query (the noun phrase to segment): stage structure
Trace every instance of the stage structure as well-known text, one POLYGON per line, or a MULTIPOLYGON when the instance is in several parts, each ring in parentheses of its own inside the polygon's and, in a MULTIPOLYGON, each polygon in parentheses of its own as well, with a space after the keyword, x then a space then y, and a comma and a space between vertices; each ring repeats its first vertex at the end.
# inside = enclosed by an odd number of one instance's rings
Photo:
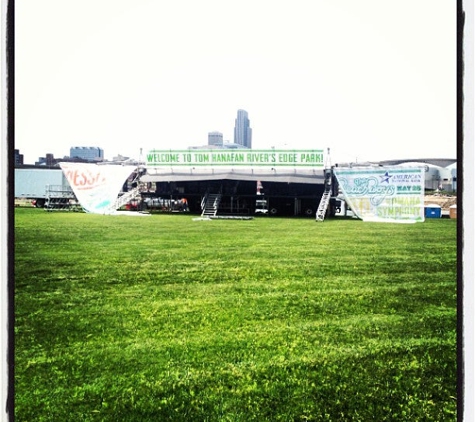
POLYGON ((413 222, 424 221, 424 167, 379 166, 343 168, 329 165, 329 153, 325 156, 323 150, 293 150, 205 149, 199 150, 153 150, 147 153, 145 165, 139 167, 107 164, 61 163, 61 167, 76 197, 86 212, 102 214, 114 214, 120 207, 133 201, 139 204, 138 210, 147 211, 159 206, 168 211, 200 213, 207 218, 263 215, 316 216, 316 221, 323 221, 325 217, 335 215, 339 202, 343 199, 356 216, 364 221, 391 222, 413 222))
POLYGON ((146 174, 140 177, 141 182, 149 186, 149 191, 143 195, 180 198, 180 194, 186 197, 191 211, 195 213, 200 212, 209 216, 243 214, 252 215, 259 214, 282 215, 314 215, 323 190, 324 180, 323 170, 325 159, 323 150, 319 149, 298 150, 280 149, 259 150, 243 149, 201 149, 197 150, 153 150, 148 152, 145 157, 146 174))

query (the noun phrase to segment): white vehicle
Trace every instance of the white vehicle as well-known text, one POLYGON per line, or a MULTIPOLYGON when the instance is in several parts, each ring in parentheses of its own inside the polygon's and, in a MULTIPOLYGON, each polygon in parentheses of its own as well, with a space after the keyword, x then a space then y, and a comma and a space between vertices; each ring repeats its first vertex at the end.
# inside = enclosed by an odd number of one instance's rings
POLYGON ((35 206, 42 209, 47 203, 49 199, 61 200, 65 201, 71 199, 76 199, 67 180, 61 168, 45 168, 34 166, 28 167, 15 168, 14 183, 14 197, 20 199, 27 199, 32 200, 35 206))

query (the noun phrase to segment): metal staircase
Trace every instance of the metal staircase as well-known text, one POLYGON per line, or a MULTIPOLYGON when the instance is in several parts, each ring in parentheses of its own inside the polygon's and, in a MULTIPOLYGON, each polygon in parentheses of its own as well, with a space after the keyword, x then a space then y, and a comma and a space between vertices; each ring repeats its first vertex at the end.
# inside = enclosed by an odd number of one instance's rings
POLYGON ((330 152, 330 149, 328 148, 325 165, 324 176, 324 183, 325 189, 318 207, 316 214, 316 222, 323 222, 329 205, 332 193, 332 176, 330 152))
POLYGON ((206 218, 210 218, 216 216, 219 206, 221 199, 222 194, 208 194, 205 198, 202 203, 202 212, 201 217, 206 218))
POLYGON ((138 197, 140 197, 140 186, 138 186, 118 197, 114 204, 113 203, 112 209, 117 210, 132 200, 138 197))
POLYGON ((316 213, 316 221, 320 221, 323 222, 325 217, 328 206, 330 202, 331 194, 331 188, 330 190, 326 190, 323 194, 316 213))

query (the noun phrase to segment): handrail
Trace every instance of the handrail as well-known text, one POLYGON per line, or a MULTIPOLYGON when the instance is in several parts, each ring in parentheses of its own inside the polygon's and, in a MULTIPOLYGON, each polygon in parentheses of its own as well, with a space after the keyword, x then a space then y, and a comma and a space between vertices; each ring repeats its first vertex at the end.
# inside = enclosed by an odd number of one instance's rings
POLYGON ((140 187, 137 187, 133 189, 132 190, 125 193, 122 196, 118 197, 113 206, 113 207, 116 211, 118 209, 127 203, 132 199, 137 196, 137 195, 140 191, 140 187))
POLYGON ((208 196, 208 193, 206 192, 201 202, 201 210, 205 210, 203 209, 205 208, 208 196))

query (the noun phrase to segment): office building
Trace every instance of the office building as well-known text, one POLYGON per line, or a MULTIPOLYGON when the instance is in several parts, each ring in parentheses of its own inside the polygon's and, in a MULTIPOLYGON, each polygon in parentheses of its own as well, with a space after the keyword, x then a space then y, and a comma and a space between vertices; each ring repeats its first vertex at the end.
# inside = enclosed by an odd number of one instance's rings
POLYGON ((97 147, 76 147, 70 147, 70 158, 77 158, 89 161, 104 161, 104 152, 101 148, 97 147))
POLYGON ((208 145, 211 146, 222 146, 223 144, 223 134, 220 132, 215 131, 213 132, 209 132, 208 135, 208 145))
POLYGON ((250 122, 247 111, 239 109, 237 114, 237 118, 235 119, 234 138, 234 143, 242 146, 248 148, 252 148, 252 130, 250 127, 250 122))
POLYGON ((19 149, 14 149, 14 164, 15 166, 19 166, 24 164, 24 157, 22 153, 21 155, 19 149))

